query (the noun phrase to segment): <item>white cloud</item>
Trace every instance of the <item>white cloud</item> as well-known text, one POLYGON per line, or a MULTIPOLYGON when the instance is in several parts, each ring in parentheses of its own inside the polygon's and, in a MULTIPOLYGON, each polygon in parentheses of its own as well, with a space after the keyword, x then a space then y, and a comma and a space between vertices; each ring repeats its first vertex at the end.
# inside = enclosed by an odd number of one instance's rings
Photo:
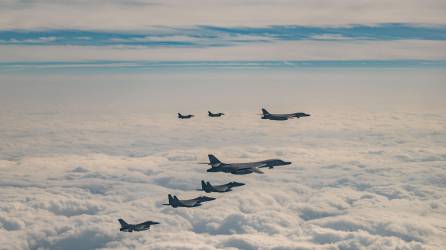
POLYGON ((279 123, 262 121, 248 114, 230 114, 218 121, 198 117, 189 121, 178 121, 174 116, 137 114, 110 114, 110 117, 81 115, 77 117, 57 113, 42 115, 23 114, 9 115, 7 122, 2 124, 0 138, 3 151, 0 164, 0 245, 9 249, 92 249, 96 248, 113 249, 133 248, 152 249, 388 249, 408 249, 441 248, 445 243, 446 203, 444 178, 444 114, 382 113, 378 116, 357 112, 315 113, 309 118, 279 123), (204 171, 207 166, 197 164, 212 152, 225 161, 246 161, 277 157, 292 161, 293 165, 266 170, 264 175, 233 176, 224 174, 209 174, 204 171), (211 194, 218 199, 193 209, 163 207, 168 192, 187 198, 202 194, 197 189, 202 178, 217 183, 235 180, 248 184, 225 194, 211 194), (132 223, 148 220, 161 221, 150 232, 128 233, 119 232, 118 218, 123 218, 132 223), (8 160, 9 155, 22 152, 21 156, 8 160), (35 145, 24 150, 23 143, 35 145), (137 153, 141 147, 144 154, 137 153), (436 138, 432 133, 440 133, 436 138))

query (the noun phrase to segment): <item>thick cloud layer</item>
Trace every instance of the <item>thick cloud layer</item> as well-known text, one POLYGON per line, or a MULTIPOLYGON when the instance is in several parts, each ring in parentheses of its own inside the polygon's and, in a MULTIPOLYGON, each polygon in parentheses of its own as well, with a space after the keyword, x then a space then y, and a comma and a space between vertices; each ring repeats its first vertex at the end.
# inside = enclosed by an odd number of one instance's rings
POLYGON ((446 117, 444 113, 368 113, 348 111, 337 113, 314 113, 308 118, 283 122, 262 121, 251 114, 231 113, 220 119, 211 119, 200 116, 190 120, 178 121, 175 116, 130 114, 68 116, 62 113, 9 114, 0 125, 0 249, 241 249, 439 249, 446 244, 446 170, 446 117), (207 153, 213 153, 223 161, 234 162, 279 158, 292 161, 292 165, 265 170, 265 175, 234 176, 218 173, 205 173, 206 165, 196 164, 207 161, 207 153), (168 192, 185 198, 203 195, 197 190, 201 178, 216 183, 239 181, 248 184, 229 193, 212 195, 216 200, 193 209, 179 208, 175 209, 160 205, 166 202, 168 192), (119 231, 118 217, 133 223, 152 220, 162 222, 147 232, 124 233, 119 231))

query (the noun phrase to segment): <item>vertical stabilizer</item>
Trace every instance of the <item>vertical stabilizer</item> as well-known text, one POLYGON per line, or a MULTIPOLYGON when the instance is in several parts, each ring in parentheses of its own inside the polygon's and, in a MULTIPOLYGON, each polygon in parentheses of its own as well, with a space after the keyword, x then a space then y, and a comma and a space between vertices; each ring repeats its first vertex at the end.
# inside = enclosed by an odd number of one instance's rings
POLYGON ((202 190, 206 192, 208 192, 208 189, 206 184, 204 180, 201 181, 202 190))
POLYGON ((175 201, 171 194, 168 194, 168 198, 169 202, 170 205, 174 205, 175 203, 175 201))
POLYGON ((209 156, 208 154, 209 162, 210 160, 210 165, 213 167, 217 167, 223 163, 215 157, 216 156, 210 154, 209 156))
POLYGON ((118 220, 121 225, 122 228, 124 228, 128 227, 128 223, 127 223, 122 219, 120 219, 118 220))

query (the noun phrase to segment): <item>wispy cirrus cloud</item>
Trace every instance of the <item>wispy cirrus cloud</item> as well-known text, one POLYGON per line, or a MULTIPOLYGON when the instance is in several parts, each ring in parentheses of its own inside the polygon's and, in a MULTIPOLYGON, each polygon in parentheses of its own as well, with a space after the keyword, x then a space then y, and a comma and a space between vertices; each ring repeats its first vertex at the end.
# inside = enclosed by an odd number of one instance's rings
POLYGON ((92 46, 132 46, 155 47, 197 47, 228 46, 240 44, 251 44, 280 41, 325 40, 339 40, 382 41, 405 40, 429 40, 442 41, 446 40, 446 26, 420 26, 405 24, 383 24, 374 26, 356 25, 351 26, 333 27, 295 26, 240 27, 195 26, 191 27, 154 27, 148 28, 144 31, 115 31, 63 30, 16 30, 0 31, 0 44, 11 45, 69 45, 92 46))

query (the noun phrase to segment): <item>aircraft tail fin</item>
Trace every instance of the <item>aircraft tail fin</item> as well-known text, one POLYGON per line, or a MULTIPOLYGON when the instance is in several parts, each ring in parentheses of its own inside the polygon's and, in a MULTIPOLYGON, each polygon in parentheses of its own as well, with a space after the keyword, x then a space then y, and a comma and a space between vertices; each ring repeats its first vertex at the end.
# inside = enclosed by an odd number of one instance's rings
POLYGON ((223 163, 214 156, 215 155, 209 154, 208 156, 210 163, 211 166, 214 167, 218 166, 223 163))
POLYGON ((170 204, 172 205, 175 204, 175 201, 171 194, 168 194, 169 205, 170 204))
POLYGON ((208 111, 208 115, 213 115, 212 112, 208 111))
POLYGON ((262 111, 263 115, 269 115, 270 114, 266 109, 262 108, 262 111))
POLYGON ((123 219, 120 219, 118 220, 121 225, 122 228, 124 228, 128 227, 129 224, 124 221, 123 219))
POLYGON ((203 179, 201 182, 202 190, 208 193, 209 191, 210 193, 209 188, 207 184, 203 179))
POLYGON ((179 113, 178 112, 178 117, 181 118, 183 116, 179 113))
POLYGON ((207 187, 210 191, 214 189, 210 182, 206 182, 206 185, 207 187))

